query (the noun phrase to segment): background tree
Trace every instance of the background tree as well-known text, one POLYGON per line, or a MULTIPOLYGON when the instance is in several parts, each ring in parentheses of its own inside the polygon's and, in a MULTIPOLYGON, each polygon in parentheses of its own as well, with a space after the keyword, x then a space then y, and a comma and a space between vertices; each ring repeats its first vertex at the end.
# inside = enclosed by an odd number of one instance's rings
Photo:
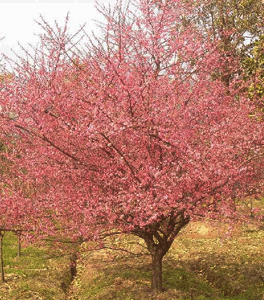
POLYGON ((182 1, 152 1, 142 0, 131 6, 117 4, 113 10, 98 6, 99 11, 105 16, 106 23, 101 25, 102 36, 89 39, 85 54, 79 55, 80 51, 72 46, 72 36, 67 34, 67 27, 54 30, 46 23, 42 24, 46 31, 42 38, 41 48, 36 51, 35 61, 23 60, 17 69, 14 80, 1 96, 1 123, 3 140, 11 133, 16 137, 16 149, 21 154, 14 157, 18 170, 26 166, 27 172, 19 175, 22 180, 35 187, 34 197, 26 197, 23 193, 15 193, 17 203, 27 210, 27 223, 44 236, 60 233, 73 239, 98 239, 108 234, 121 233, 130 233, 144 239, 152 258, 152 289, 156 292, 162 291, 162 260, 181 229, 193 219, 207 217, 214 219, 224 215, 233 223, 243 214, 236 206, 236 199, 261 193, 263 189, 263 156, 261 150, 263 146, 263 127, 258 121, 258 110, 249 119, 249 113, 254 110, 253 103, 242 95, 240 101, 236 101, 236 85, 229 84, 227 93, 225 84, 219 79, 212 80, 212 72, 223 65, 222 53, 211 40, 205 39, 204 32, 184 19, 183 15, 194 14, 196 7, 182 1), (10 118, 11 111, 15 116, 10 118))
POLYGON ((244 73, 245 64, 243 62, 254 55, 255 42, 263 35, 264 27, 263 21, 264 17, 264 3, 260 0, 225 0, 223 1, 217 0, 211 1, 196 1, 196 9, 195 14, 188 18, 195 21, 198 26, 203 29, 205 35, 210 37, 214 41, 219 41, 219 50, 221 50, 224 60, 226 60, 225 69, 221 71, 222 80, 228 85, 231 78, 236 74, 236 75, 244 73), (230 71, 228 66, 234 58, 241 62, 239 69, 235 70, 231 67, 230 71))
POLYGON ((244 75, 244 80, 249 83, 249 97, 256 101, 258 103, 261 110, 263 113, 263 102, 264 88, 263 84, 264 76, 264 40, 264 36, 262 36, 254 42, 254 47, 252 50, 251 55, 244 59, 243 64, 245 70, 244 75))

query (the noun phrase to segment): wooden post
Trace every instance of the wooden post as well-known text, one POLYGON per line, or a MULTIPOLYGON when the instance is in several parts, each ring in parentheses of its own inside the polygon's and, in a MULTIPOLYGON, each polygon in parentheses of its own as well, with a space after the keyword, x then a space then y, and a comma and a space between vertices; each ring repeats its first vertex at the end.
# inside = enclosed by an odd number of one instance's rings
POLYGON ((3 243, 4 231, 0 231, 0 248, 1 264, 1 272, 2 282, 5 282, 4 269, 3 253, 3 243))
POLYGON ((19 258, 21 255, 21 231, 17 231, 18 244, 17 249, 17 257, 19 258))

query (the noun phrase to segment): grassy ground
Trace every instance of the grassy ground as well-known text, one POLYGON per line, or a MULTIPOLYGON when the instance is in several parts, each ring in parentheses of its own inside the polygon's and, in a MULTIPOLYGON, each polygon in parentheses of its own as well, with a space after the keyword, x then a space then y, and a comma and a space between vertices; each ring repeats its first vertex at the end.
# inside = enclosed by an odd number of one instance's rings
POLYGON ((40 245, 29 246, 25 248, 22 246, 21 257, 17 257, 17 237, 11 233, 9 233, 4 236, 3 244, 5 277, 6 282, 0 284, 0 300, 39 299, 66 299, 67 285, 69 285, 71 280, 69 270, 69 264, 68 253, 64 254, 59 248, 52 248, 48 245, 44 246, 40 245))
POLYGON ((232 238, 226 239, 213 226, 196 223, 191 225, 177 238, 168 254, 164 259, 163 270, 164 287, 165 291, 157 296, 152 295, 150 290, 151 274, 150 258, 142 247, 137 246, 138 240, 129 237, 117 242, 116 246, 139 254, 134 255, 121 251, 114 251, 107 249, 90 252, 84 252, 83 259, 79 261, 78 274, 72 286, 70 300, 99 299, 118 299, 122 300, 151 299, 195 299, 200 300, 204 299, 233 300, 259 300, 264 299, 264 231, 256 231, 246 228, 237 230, 232 238))
POLYGON ((164 292, 157 296, 152 295, 150 290, 151 274, 150 258, 141 241, 131 237, 125 237, 110 241, 106 245, 121 248, 126 251, 107 249, 88 251, 86 247, 91 245, 83 244, 81 258, 78 262, 77 275, 70 285, 69 261, 68 257, 72 250, 68 248, 66 252, 58 248, 38 246, 23 248, 21 257, 17 259, 17 241, 15 236, 9 235, 4 238, 4 251, 6 283, 0 283, 0 300, 19 299, 66 299, 70 300, 105 299, 135 300, 144 299, 176 299, 180 300, 189 299, 199 300, 206 299, 229 300, 264 300, 264 230, 257 230, 253 227, 238 227, 233 236, 227 240, 223 234, 226 230, 225 226, 219 227, 219 224, 205 224, 197 222, 189 225, 175 241, 171 249, 164 259, 163 270, 164 292))

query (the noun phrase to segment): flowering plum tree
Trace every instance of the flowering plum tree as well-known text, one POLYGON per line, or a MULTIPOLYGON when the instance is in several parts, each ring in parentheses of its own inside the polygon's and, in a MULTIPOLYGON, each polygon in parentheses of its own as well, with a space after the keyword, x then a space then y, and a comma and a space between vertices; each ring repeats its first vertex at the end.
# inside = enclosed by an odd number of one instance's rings
POLYGON ((31 195, 17 196, 17 203, 29 203, 28 224, 33 224, 37 231, 52 234, 60 230, 72 238, 96 239, 107 233, 119 232, 130 233, 144 239, 151 255, 153 268, 152 287, 155 292, 162 291, 162 259, 169 249, 181 229, 193 219, 204 217, 215 219, 223 215, 234 222, 240 213, 236 208, 236 198, 261 193, 263 176, 263 128, 251 102, 241 94, 238 101, 235 78, 228 87, 219 80, 212 79, 212 73, 222 66, 221 55, 210 41, 183 17, 192 11, 191 1, 159 1, 141 0, 130 6, 117 5, 113 10, 98 7, 107 20, 101 26, 102 38, 90 38, 85 52, 74 47, 65 27, 55 30, 44 23, 45 33, 42 38, 41 48, 36 53, 33 64, 28 59, 21 60, 13 82, 1 93, 1 123, 3 140, 12 134, 18 154, 14 157, 15 167, 27 169, 18 176, 31 187, 31 195))

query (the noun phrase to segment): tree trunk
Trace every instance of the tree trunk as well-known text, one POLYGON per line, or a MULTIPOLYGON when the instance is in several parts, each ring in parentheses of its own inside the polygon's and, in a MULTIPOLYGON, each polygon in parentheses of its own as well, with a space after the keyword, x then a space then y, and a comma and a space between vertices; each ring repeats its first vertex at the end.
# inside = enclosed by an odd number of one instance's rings
POLYGON ((19 258, 21 255, 21 233, 19 232, 17 232, 18 243, 17 246, 17 257, 19 258))
POLYGON ((3 239, 4 233, 2 232, 0 232, 0 248, 1 264, 1 270, 2 282, 5 282, 4 269, 3 254, 3 239))
POLYGON ((152 258, 152 278, 151 287, 153 292, 157 294, 163 292, 162 281, 162 260, 170 248, 175 238, 183 227, 189 223, 190 217, 184 215, 184 209, 176 213, 173 211, 163 219, 144 228, 137 227, 133 232, 133 234, 141 238, 145 241, 152 258))
POLYGON ((163 256, 160 252, 162 251, 157 250, 151 253, 152 259, 152 281, 151 285, 152 289, 156 294, 161 292, 163 291, 162 284, 162 260, 163 256))

